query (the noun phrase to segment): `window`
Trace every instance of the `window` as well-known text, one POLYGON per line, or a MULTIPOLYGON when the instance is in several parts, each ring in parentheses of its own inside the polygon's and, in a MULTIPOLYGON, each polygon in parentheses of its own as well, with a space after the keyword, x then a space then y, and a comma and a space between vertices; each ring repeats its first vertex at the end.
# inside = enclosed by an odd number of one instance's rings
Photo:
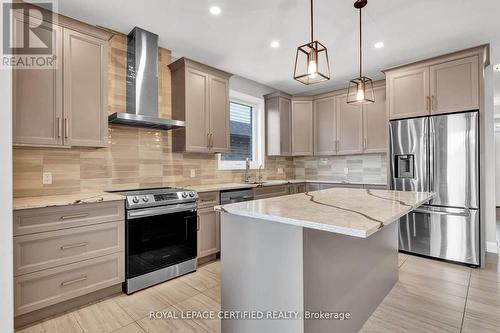
POLYGON ((219 161, 219 169, 245 169, 245 160, 248 158, 250 162, 250 167, 254 169, 258 168, 264 164, 264 128, 263 123, 264 104, 263 100, 258 98, 237 92, 231 90, 230 95, 230 150, 226 153, 220 154, 219 161))

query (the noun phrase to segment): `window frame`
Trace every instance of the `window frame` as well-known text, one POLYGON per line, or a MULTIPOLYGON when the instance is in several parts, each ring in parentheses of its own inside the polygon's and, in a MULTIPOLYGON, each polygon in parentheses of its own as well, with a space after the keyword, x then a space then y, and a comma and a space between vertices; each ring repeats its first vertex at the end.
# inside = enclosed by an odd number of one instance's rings
MULTIPOLYGON (((236 103, 252 107, 252 149, 253 161, 250 161, 250 169, 259 169, 259 167, 265 168, 265 120, 264 99, 253 96, 236 91, 230 89, 229 102, 236 103)), ((218 170, 245 170, 245 161, 224 161, 220 158, 222 154, 218 154, 218 170)))

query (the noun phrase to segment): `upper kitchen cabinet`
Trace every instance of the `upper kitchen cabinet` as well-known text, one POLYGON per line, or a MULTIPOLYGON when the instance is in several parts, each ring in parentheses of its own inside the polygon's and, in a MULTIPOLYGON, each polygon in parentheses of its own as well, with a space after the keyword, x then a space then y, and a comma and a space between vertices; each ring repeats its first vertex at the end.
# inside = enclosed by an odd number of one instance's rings
POLYGON ((386 75, 389 117, 393 119, 406 118, 436 114, 459 112, 471 110, 476 110, 480 108, 480 83, 484 67, 486 63, 488 49, 487 45, 477 47, 408 65, 398 67, 384 71, 386 75))
POLYGON ((314 155, 332 155, 336 154, 336 142, 337 138, 336 127, 336 122, 335 101, 333 97, 325 97, 314 101, 314 118, 314 155))
POLYGON ((375 103, 363 105, 363 152, 368 153, 380 153, 387 152, 388 121, 386 105, 386 91, 385 86, 374 87, 375 103))
POLYGON ((97 38, 68 29, 64 29, 64 72, 63 76, 64 102, 64 141, 66 145, 75 146, 106 147, 108 140, 108 120, 106 87, 107 83, 107 43, 97 38))
MULTIPOLYGON (((53 44, 57 62, 55 68, 39 69, 13 69, 13 141, 14 145, 63 147, 76 146, 103 147, 107 146, 107 130, 108 132, 106 83, 107 77, 107 43, 112 35, 106 31, 61 15, 55 14, 57 25, 51 22, 42 22, 43 31, 52 35, 53 44)), ((17 13, 15 24, 20 25, 18 32, 28 20, 17 13)))
POLYGON ((294 98, 292 101, 292 156, 308 156, 313 155, 313 105, 312 98, 307 99, 305 98, 294 98))
POLYGON ((185 128, 173 131, 173 150, 180 151, 210 153, 228 152, 230 143, 229 110, 229 82, 230 74, 191 60, 182 58, 169 65, 172 81, 172 118, 185 121, 185 128))
POLYGON ((358 105, 353 105, 347 104, 347 94, 343 94, 334 97, 337 116, 336 133, 337 131, 337 154, 342 155, 363 153, 363 114, 362 107, 358 105))
POLYGON ((406 118, 413 117, 424 116, 428 114, 429 110, 429 70, 426 66, 422 67, 400 70, 395 72, 387 73, 386 82, 389 99, 388 104, 390 119, 406 118))
POLYGON ((458 112, 479 109, 479 93, 478 56, 474 56, 430 66, 430 85, 431 107, 431 113, 437 114, 441 113, 458 112))
POLYGON ((268 156, 292 156, 292 107, 291 96, 285 94, 280 92, 276 92, 265 96, 266 122, 266 152, 268 156))

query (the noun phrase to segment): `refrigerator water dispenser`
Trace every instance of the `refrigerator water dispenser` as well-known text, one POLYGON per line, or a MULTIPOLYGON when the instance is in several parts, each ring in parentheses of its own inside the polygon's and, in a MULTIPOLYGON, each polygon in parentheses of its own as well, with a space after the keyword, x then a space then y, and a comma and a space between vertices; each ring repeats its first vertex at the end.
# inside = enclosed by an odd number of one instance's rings
POLYGON ((395 155, 395 159, 396 159, 395 163, 396 169, 396 178, 409 178, 413 179, 414 177, 414 155, 412 154, 409 154, 405 155, 395 155))

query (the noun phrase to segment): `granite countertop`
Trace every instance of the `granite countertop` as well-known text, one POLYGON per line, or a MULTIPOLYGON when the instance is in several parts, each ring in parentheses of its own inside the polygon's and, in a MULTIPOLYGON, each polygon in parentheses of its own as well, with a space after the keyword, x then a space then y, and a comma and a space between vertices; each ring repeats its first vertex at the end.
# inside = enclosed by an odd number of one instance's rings
POLYGON ((227 213, 281 223, 358 237, 365 238, 376 232, 385 225, 392 223, 432 198, 434 194, 426 192, 413 192, 341 188, 333 188, 324 190, 278 197, 231 204, 216 207, 217 210, 227 213))
POLYGON ((13 209, 16 210, 38 208, 58 206, 63 206, 79 204, 113 201, 124 200, 124 196, 112 193, 102 192, 96 192, 92 193, 84 193, 64 195, 48 196, 27 197, 17 198, 13 198, 13 209))
POLYGON ((251 182, 249 183, 224 183, 204 185, 185 185, 179 187, 184 187, 188 189, 194 190, 198 192, 205 192, 220 191, 238 189, 272 186, 287 184, 308 183, 325 183, 332 184, 355 185, 368 185, 387 186, 387 184, 379 183, 353 182, 338 181, 326 180, 314 180, 294 179, 289 180, 265 180, 260 184, 251 182))

